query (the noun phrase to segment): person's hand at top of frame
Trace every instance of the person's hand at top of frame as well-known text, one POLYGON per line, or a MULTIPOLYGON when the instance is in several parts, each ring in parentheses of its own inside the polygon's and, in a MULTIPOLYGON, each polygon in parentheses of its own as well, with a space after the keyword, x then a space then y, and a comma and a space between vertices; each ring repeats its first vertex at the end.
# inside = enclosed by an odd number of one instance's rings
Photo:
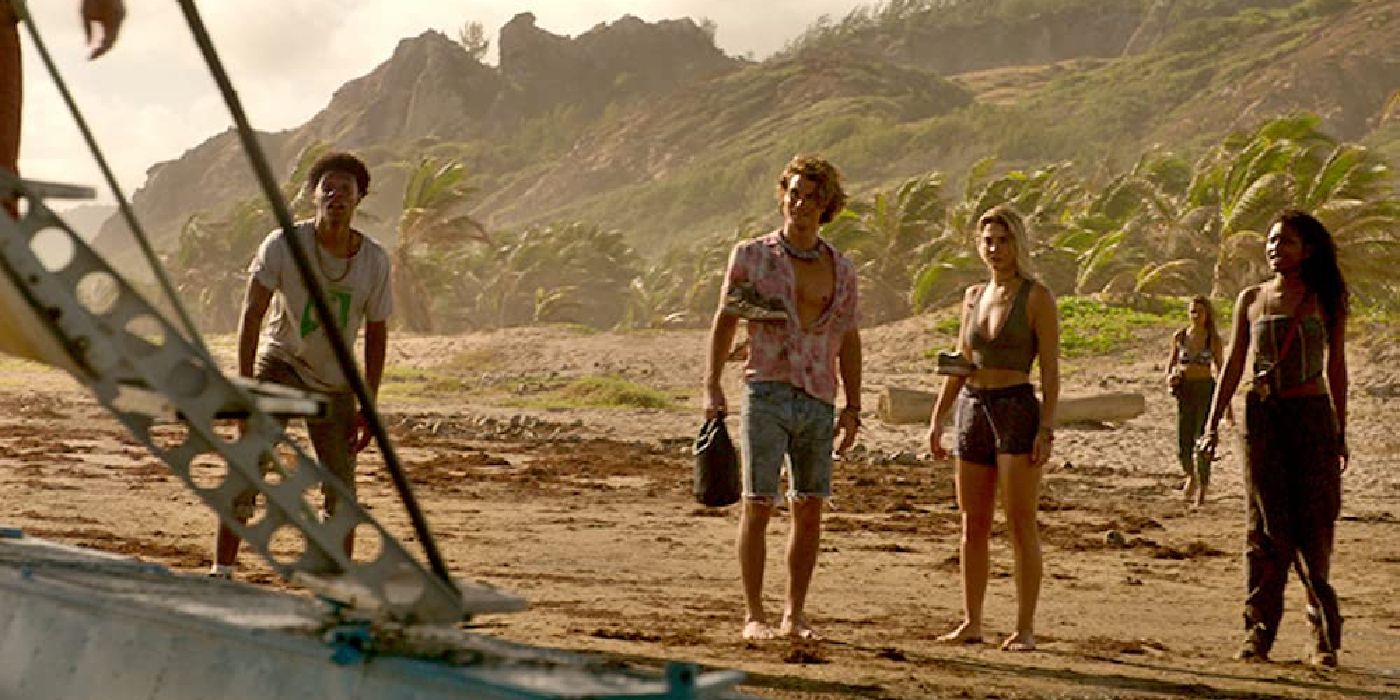
POLYGON ((87 43, 91 48, 89 59, 95 59, 107 53, 115 44, 126 13, 123 0, 81 0, 81 15, 87 43), (101 31, 100 41, 95 39, 94 27, 100 27, 101 31))

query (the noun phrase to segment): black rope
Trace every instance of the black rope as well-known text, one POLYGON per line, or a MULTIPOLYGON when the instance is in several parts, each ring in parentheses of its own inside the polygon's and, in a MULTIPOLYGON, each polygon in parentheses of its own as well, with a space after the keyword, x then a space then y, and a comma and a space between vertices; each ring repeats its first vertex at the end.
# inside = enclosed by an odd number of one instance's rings
POLYGON ((23 0, 12 0, 16 14, 26 26, 36 49, 94 158, 117 203, 120 212, 151 269, 161 290, 165 294, 193 344, 211 367, 216 364, 195 325, 175 291, 147 238, 104 155, 50 54, 23 0))
POLYGON ((451 579, 406 476, 401 467, 348 346, 341 334, 332 330, 338 328, 319 282, 314 276, 308 254, 294 233, 294 223, 268 162, 242 107, 241 102, 219 58, 193 0, 178 0, 201 52, 236 124, 237 131, 251 165, 284 233, 290 239, 292 256, 315 308, 337 360, 359 401, 373 436, 381 451, 384 461, 408 513, 415 533, 422 545, 432 570, 451 590, 458 591, 451 579))

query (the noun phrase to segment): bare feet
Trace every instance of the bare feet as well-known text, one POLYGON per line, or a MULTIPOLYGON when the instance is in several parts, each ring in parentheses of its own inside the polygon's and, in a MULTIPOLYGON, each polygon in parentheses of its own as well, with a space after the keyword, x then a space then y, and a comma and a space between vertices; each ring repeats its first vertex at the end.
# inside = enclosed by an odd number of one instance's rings
POLYGON ((1010 636, 1004 640, 1000 647, 1001 650, 1015 652, 1026 652, 1036 650, 1036 644, 1034 636, 1031 632, 1019 632, 1010 636))
POLYGON ((969 622, 964 622, 954 630, 936 638, 938 642, 948 644, 980 644, 984 642, 979 626, 975 626, 969 622))
POLYGON ((1338 654, 1333 651, 1317 650, 1308 656, 1308 663, 1314 666, 1331 668, 1335 668, 1339 666, 1338 654))
POLYGON ((776 635, 773 629, 766 622, 755 620, 751 620, 746 623, 742 633, 743 640, 762 641, 775 639, 776 635))
POLYGON ((1251 634, 1242 645, 1240 649, 1235 655, 1234 659, 1250 663, 1266 663, 1269 661, 1268 652, 1254 635, 1251 634))
POLYGON ((783 635, 795 639, 819 641, 824 638, 814 630, 803 615, 796 616, 786 616, 784 619, 780 629, 783 635))
POLYGON ((1186 482, 1182 484, 1181 491, 1183 500, 1190 502, 1197 496, 1198 488, 1197 478, 1193 475, 1188 477, 1186 482))

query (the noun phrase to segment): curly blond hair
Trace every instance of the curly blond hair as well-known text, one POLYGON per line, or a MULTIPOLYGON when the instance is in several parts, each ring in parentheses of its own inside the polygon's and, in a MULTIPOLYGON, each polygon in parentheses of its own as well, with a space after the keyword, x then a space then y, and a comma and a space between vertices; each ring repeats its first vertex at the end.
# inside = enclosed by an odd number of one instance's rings
POLYGON ((843 186, 841 173, 833 164, 819 156, 807 154, 798 154, 785 167, 777 183, 777 195, 780 206, 786 193, 788 184, 792 176, 800 175, 816 183, 818 195, 825 204, 819 220, 821 224, 829 223, 845 206, 848 198, 843 186))

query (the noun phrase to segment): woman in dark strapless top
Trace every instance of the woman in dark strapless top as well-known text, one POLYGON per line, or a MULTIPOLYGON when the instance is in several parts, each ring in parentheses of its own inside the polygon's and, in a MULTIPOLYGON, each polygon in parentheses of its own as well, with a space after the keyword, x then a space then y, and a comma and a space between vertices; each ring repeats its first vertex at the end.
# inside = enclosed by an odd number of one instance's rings
POLYGON ((1265 249, 1275 275, 1271 280, 1244 290, 1238 297, 1229 354, 1198 449, 1212 459, 1218 440, 1215 429, 1243 375, 1247 354, 1252 348, 1254 360, 1245 413, 1245 475, 1248 516, 1246 545, 1247 589, 1245 608, 1246 637, 1237 658, 1253 661, 1267 661, 1283 614, 1284 592, 1290 566, 1296 566, 1308 597, 1307 619, 1312 628, 1311 663, 1337 666, 1342 623, 1336 594, 1329 580, 1335 521, 1340 510, 1341 476, 1349 461, 1345 438, 1348 381, 1344 337, 1349 295, 1336 260, 1336 250, 1330 233, 1314 216, 1293 209, 1280 214, 1269 230, 1265 249))
POLYGON ((970 375, 947 378, 932 416, 928 437, 930 449, 936 458, 946 458, 947 450, 941 445, 943 427, 950 411, 956 410, 956 489, 964 520, 960 553, 965 617, 961 625, 939 639, 951 643, 979 643, 983 640, 982 613, 989 566, 988 547, 998 488, 1001 492, 1015 559, 1014 576, 1017 600, 1017 628, 1001 645, 1003 650, 1024 651, 1035 649, 1034 620, 1042 574, 1037 515, 1041 468, 1050 458, 1059 385, 1058 366, 1059 335, 1055 301, 1048 289, 1030 276, 1028 242, 1020 216, 1007 207, 995 207, 980 218, 976 247, 991 276, 990 282, 966 290, 958 349, 976 365, 970 375), (1038 401, 1030 379, 1030 369, 1039 360, 1042 401, 1038 401))

